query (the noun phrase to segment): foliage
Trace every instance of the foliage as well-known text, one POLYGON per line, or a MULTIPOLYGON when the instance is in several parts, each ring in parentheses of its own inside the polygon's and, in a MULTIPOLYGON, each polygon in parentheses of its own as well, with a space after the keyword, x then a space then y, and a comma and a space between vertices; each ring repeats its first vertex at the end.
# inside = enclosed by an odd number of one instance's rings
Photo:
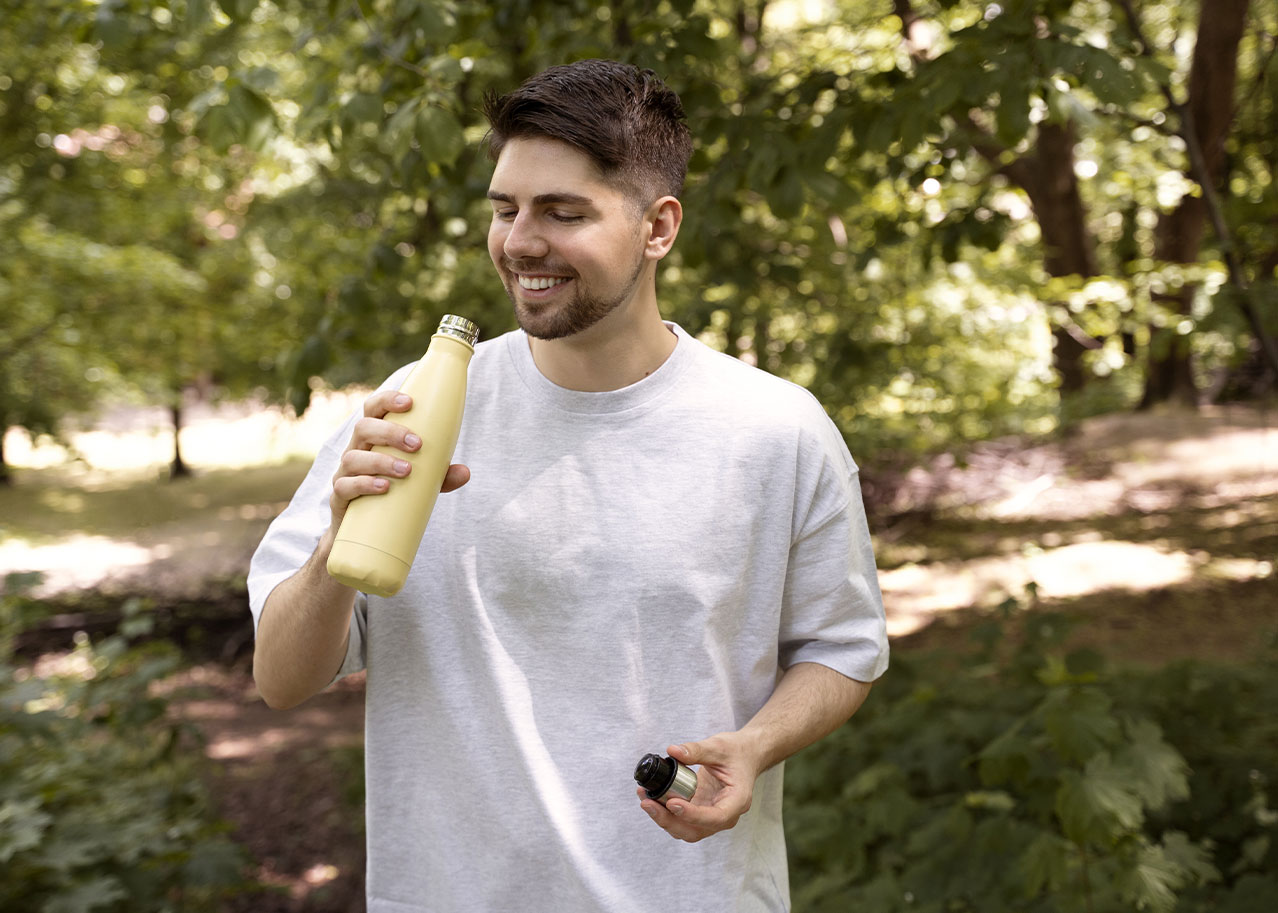
POLYGON ((216 825, 193 764, 179 751, 180 726, 165 718, 165 701, 151 694, 148 687, 177 666, 176 652, 159 643, 131 649, 127 637, 145 633, 147 620, 134 603, 119 633, 93 645, 84 637, 62 663, 63 671, 45 678, 17 672, 11 654, 11 636, 38 607, 13 593, 20 581, 10 574, 0 602, 0 908, 45 913, 150 913, 215 910, 217 899, 241 882, 241 854, 216 825))
POLYGON ((266 394, 304 408, 315 383, 373 382, 423 351, 441 313, 463 311, 491 337, 513 325, 509 307, 487 261, 483 92, 507 90, 543 66, 602 55, 656 68, 682 96, 696 137, 680 242, 658 276, 664 313, 723 349, 814 389, 860 454, 926 450, 1000 433, 1049 430, 1063 417, 1132 404, 1145 365, 1176 339, 1191 342, 1202 388, 1239 366, 1252 352, 1255 330, 1243 311, 1271 315, 1274 281, 1275 10, 1253 3, 1239 51, 1238 97, 1220 103, 1236 112, 1219 198, 1233 240, 1208 238, 1199 263, 1163 263, 1156 236, 1162 218, 1196 193, 1179 120, 1200 4, 1177 0, 1140 3, 1141 39, 1117 2, 934 0, 800 4, 714 0, 643 0, 633 3, 461 0, 192 0, 65 2, 54 20, 35 5, 0 0, 7 26, 0 49, 11 62, 0 81, 0 325, 24 343, 24 362, 0 377, 0 421, 41 427, 119 375, 159 399, 185 387, 266 394), (71 243, 152 252, 168 278, 149 287, 126 256, 103 278, 64 266, 19 271, 39 231, 71 243), (1194 289, 1188 314, 1167 305, 1167 294, 1194 289), (1247 288, 1227 281, 1226 255, 1233 253, 1247 288), (1058 409, 1057 386, 1086 393, 1058 409), (38 370, 51 381, 41 392, 21 380, 38 370))
POLYGON ((981 629, 985 647, 965 659, 899 658, 853 723, 788 764, 786 821, 796 910, 963 911, 1231 911, 1259 913, 1278 903, 1278 815, 1269 806, 1268 787, 1278 772, 1278 731, 1269 711, 1278 689, 1269 658, 1238 669, 1188 663, 1153 672, 1106 673, 1097 655, 1081 651, 1062 656, 1063 618, 1037 615, 1016 625, 1025 639, 1014 647, 1000 641, 1009 618, 994 619, 981 629))

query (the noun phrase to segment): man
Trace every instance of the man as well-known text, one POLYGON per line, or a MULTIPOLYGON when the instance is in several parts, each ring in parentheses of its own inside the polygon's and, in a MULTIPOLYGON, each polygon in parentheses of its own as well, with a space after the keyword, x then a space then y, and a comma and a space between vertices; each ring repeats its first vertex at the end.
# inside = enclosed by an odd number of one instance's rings
POLYGON ((351 499, 392 493, 407 464, 369 448, 381 444, 410 453, 421 444, 393 419, 410 405, 396 391, 408 368, 399 370, 324 447, 308 477, 255 554, 249 584, 257 635, 253 674, 271 706, 294 706, 345 673, 367 668, 366 754, 369 911, 780 911, 790 906, 781 815, 782 760, 844 723, 888 664, 883 614, 854 463, 836 429, 809 393, 703 346, 659 314, 655 275, 681 227, 680 192, 691 147, 679 99, 650 72, 607 61, 585 61, 536 75, 510 95, 487 99, 492 159, 490 253, 522 329, 479 345, 470 366, 466 415, 455 458, 438 502, 405 588, 392 599, 355 594, 323 570, 340 518, 351 499), (641 755, 665 749, 699 774, 693 801, 636 799, 631 774, 641 755))

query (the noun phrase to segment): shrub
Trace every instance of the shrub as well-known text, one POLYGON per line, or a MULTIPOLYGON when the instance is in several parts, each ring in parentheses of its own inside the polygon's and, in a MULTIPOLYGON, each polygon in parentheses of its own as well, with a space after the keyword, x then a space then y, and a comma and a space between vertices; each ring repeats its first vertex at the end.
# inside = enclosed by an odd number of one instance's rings
MULTIPOLYGON (((62 673, 40 678, 14 667, 11 645, 13 633, 35 606, 11 593, 18 581, 11 576, 0 596, 0 909, 38 913, 212 911, 217 899, 239 883, 242 863, 239 851, 223 834, 212 814, 192 760, 179 750, 181 727, 165 717, 166 702, 150 694, 149 684, 174 670, 180 658, 170 646, 156 642, 131 648, 123 632, 91 645, 85 636, 61 663, 62 673)), ((144 633, 147 620, 134 610, 124 624, 126 634, 144 633)))
POLYGON ((1278 769, 1278 728, 1272 717, 1278 682, 1269 661, 1234 669, 1187 662, 1156 671, 1109 672, 1094 652, 1061 653, 1062 617, 1039 616, 1023 623, 1024 642, 1011 651, 998 635, 1007 618, 985 626, 986 646, 963 661, 932 656, 900 656, 853 722, 788 764, 786 820, 795 913, 860 910, 930 913, 1109 913, 1113 911, 1268 913, 1278 905, 1278 815, 1271 808, 1267 789, 1278 769))

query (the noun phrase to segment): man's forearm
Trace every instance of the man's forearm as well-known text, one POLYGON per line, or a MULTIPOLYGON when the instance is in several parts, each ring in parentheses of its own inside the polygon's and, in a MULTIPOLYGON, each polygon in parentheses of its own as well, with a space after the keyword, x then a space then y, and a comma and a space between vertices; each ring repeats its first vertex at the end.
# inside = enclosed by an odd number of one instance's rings
POLYGON ((767 702, 740 732, 746 739, 757 759, 759 773, 770 768, 834 731, 854 714, 869 694, 871 684, 849 678, 825 666, 814 663, 799 663, 786 670, 767 702))
POLYGON ((326 533, 311 559, 295 574, 277 586, 265 602, 259 622, 254 655, 253 672, 258 689, 266 703, 275 709, 285 709, 296 705, 322 690, 331 682, 340 668, 346 652, 355 591, 340 584, 327 574, 325 566, 331 545, 330 534, 326 533))

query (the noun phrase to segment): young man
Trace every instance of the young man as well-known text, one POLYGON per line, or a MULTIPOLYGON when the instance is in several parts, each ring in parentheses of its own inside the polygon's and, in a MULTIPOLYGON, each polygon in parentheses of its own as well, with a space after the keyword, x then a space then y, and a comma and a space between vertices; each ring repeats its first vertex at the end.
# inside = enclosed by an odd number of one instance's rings
POLYGON ((367 668, 366 756, 369 911, 782 911, 790 907, 781 815, 782 760, 841 725, 859 706, 888 663, 884 619, 855 465, 836 429, 809 393, 705 347, 659 315, 654 275, 681 227, 680 192, 691 147, 679 100, 651 72, 601 60, 550 69, 487 105, 492 156, 490 253, 522 329, 476 347, 458 456, 437 505, 407 584, 395 598, 360 595, 328 578, 324 566, 340 518, 351 499, 391 493, 406 464, 369 448, 380 443, 410 453, 421 444, 393 419, 410 405, 395 393, 408 368, 396 372, 324 446, 311 472, 254 557, 249 583, 257 634, 254 674, 270 705, 292 707, 347 672, 367 668), (693 801, 647 799, 630 778, 640 756, 663 748, 699 773, 693 801))

